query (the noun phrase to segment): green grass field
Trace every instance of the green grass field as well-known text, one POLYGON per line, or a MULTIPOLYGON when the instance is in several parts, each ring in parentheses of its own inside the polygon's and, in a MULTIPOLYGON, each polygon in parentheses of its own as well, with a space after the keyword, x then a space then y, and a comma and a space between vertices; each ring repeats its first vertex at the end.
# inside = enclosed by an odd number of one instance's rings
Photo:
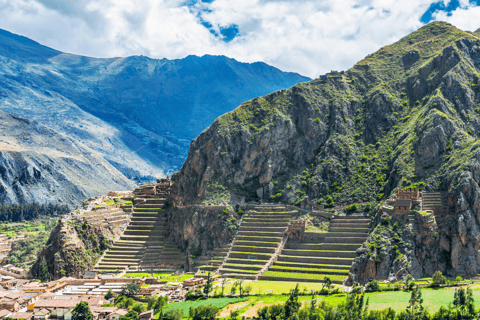
MULTIPOLYGON (((366 293, 365 296, 369 298, 369 310, 381 310, 390 307, 397 311, 405 310, 411 295, 411 292, 395 291, 386 292, 366 293)), ((424 307, 428 309, 431 312, 437 311, 442 305, 446 307, 453 302, 455 288, 444 288, 440 289, 423 289, 421 290, 424 301, 424 307)), ((334 295, 322 299, 329 304, 336 305, 346 300, 345 295, 334 295)), ((476 308, 480 307, 480 289, 473 289, 473 297, 475 301, 476 308)))
MULTIPOLYGON (((253 281, 245 280, 242 285, 244 287, 251 284, 251 294, 267 294, 271 293, 276 294, 288 294, 291 290, 295 288, 296 284, 295 282, 269 281, 265 281, 261 280, 257 281, 253 281)), ((311 290, 318 291, 322 289, 323 285, 322 283, 300 283, 299 286, 300 292, 311 292, 311 290)), ((225 293, 230 292, 233 282, 230 282, 225 285, 224 291, 225 293)), ((220 292, 222 287, 219 285, 217 290, 220 292)))
MULTIPOLYGON (((189 316, 189 308, 191 307, 195 308, 201 306, 214 306, 219 308, 223 308, 230 304, 245 301, 249 299, 245 298, 220 298, 218 299, 214 299, 194 301, 190 301, 175 303, 169 305, 164 308, 163 312, 165 313, 171 310, 181 310, 185 319, 189 316)), ((154 318, 158 319, 158 313, 154 318)))
POLYGON ((314 274, 302 273, 286 272, 268 271, 263 274, 263 276, 270 277, 279 277, 290 278, 309 279, 322 280, 327 276, 333 281, 341 281, 345 279, 345 275, 336 275, 314 274))
MULTIPOLYGON (((152 275, 152 273, 137 272, 139 273, 132 272, 134 273, 126 273, 121 277, 124 278, 136 278, 151 277, 152 275)), ((162 273, 153 273, 153 276, 156 277, 164 277, 172 274, 172 272, 164 272, 162 273)))

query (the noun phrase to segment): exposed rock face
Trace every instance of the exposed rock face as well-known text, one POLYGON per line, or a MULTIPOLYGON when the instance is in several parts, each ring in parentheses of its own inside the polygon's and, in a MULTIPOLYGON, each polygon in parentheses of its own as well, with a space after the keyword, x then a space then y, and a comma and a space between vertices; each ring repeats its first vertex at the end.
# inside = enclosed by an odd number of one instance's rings
POLYGON ((242 102, 310 79, 297 74, 284 72, 263 63, 243 63, 221 56, 190 56, 179 60, 156 59, 140 56, 122 58, 100 59, 63 53, 41 45, 29 39, 0 30, 0 109, 35 120, 73 138, 80 140, 87 146, 99 152, 120 171, 130 177, 149 175, 159 176, 176 171, 185 160, 189 141, 196 136, 218 116, 232 110, 242 102))
MULTIPOLYGON (((480 272, 479 253, 480 204, 478 198, 480 148, 480 40, 471 33, 459 30, 448 24, 435 21, 397 42, 370 55, 344 73, 333 73, 319 79, 249 101, 218 119, 196 139, 192 141, 188 158, 181 170, 172 177, 176 180, 174 196, 177 203, 220 202, 239 203, 280 194, 281 201, 298 204, 306 198, 319 202, 349 203, 384 199, 398 188, 423 185, 426 190, 447 192, 450 206, 443 225, 438 227, 419 217, 418 230, 401 229, 404 246, 399 249, 404 258, 398 259, 388 250, 379 252, 381 258, 374 268, 368 257, 354 270, 359 277, 366 279, 374 273, 387 276, 395 275, 403 269, 409 269, 415 276, 430 275, 437 269, 449 274, 476 274, 480 272)), ((385 233, 385 246, 393 234, 385 233)))
POLYGON ((85 220, 81 218, 64 218, 52 232, 46 245, 39 254, 37 261, 29 272, 35 277, 40 278, 42 268, 46 267, 51 279, 57 279, 66 276, 81 278, 86 270, 92 269, 108 245, 113 241, 110 240, 121 233, 121 229, 126 226, 113 225, 106 227, 102 227, 102 221, 96 222, 85 220))
MULTIPOLYGON (((187 257, 197 257, 205 254, 214 249, 231 242, 238 227, 241 217, 230 207, 193 207, 187 207, 173 208, 169 210, 167 226, 169 230, 170 237, 181 246, 183 252, 186 252, 187 257)), ((191 264, 191 259, 187 259, 189 268, 193 266, 191 264)))
POLYGON ((0 111, 0 204, 7 204, 17 203, 24 204, 35 202, 40 203, 62 203, 74 207, 82 203, 85 198, 100 195, 112 190, 119 190, 132 189, 135 185, 110 164, 103 159, 101 155, 85 146, 81 143, 35 122, 0 111))

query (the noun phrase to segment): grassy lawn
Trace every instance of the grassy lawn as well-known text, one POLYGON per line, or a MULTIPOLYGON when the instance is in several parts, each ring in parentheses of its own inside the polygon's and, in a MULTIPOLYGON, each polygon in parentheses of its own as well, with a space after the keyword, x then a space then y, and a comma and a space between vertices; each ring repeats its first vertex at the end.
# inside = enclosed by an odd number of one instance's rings
MULTIPOLYGON (((183 318, 187 318, 189 314, 189 308, 191 307, 195 308, 199 306, 215 306, 219 308, 223 308, 230 304, 244 301, 249 300, 246 298, 221 298, 217 299, 213 299, 194 301, 190 301, 174 303, 169 305, 164 308, 163 312, 165 313, 171 310, 181 310, 183 313, 183 318)), ((154 318, 158 319, 158 313, 154 318)))
POLYGON ((295 267, 287 266, 289 267, 281 266, 275 266, 275 265, 269 268, 270 271, 280 270, 284 269, 282 270, 288 269, 293 271, 298 270, 303 270, 313 272, 326 272, 326 271, 330 272, 334 272, 338 273, 347 274, 349 273, 349 270, 345 269, 336 269, 316 268, 311 268, 295 267))
MULTIPOLYGON (((132 272, 134 273, 126 273, 121 277, 124 278, 136 278, 151 277, 152 275, 152 273, 138 272, 139 273, 132 272)), ((172 274, 172 272, 165 272, 163 273, 153 273, 153 276, 156 277, 164 277, 172 274)))
POLYGON ((185 274, 181 276, 182 277, 178 279, 177 282, 183 282, 183 280, 190 279, 194 278, 194 275, 192 274, 185 274))
POLYGON ((327 276, 333 281, 341 281, 345 279, 345 275, 336 275, 314 274, 302 273, 286 272, 268 271, 263 274, 263 276, 272 277, 296 278, 303 279, 315 279, 322 280, 327 276))
MULTIPOLYGON (((222 319, 229 319, 229 315, 232 309, 239 311, 240 317, 244 317, 249 318, 254 317, 258 314, 256 312, 260 309, 265 306, 276 304, 285 303, 288 298, 288 295, 264 295, 262 296, 251 297, 248 299, 248 303, 244 302, 229 305, 221 311, 221 313, 216 317, 222 319)), ((300 296, 299 300, 302 304, 309 303, 311 299, 311 296, 300 296)), ((321 301, 321 297, 317 297, 317 301, 321 301)))
MULTIPOLYGON (((291 290, 295 288, 296 282, 267 281, 260 280, 258 281, 253 281, 245 280, 242 285, 243 288, 247 285, 251 285, 251 294, 266 294, 270 293, 279 294, 288 294, 291 290)), ((300 292, 311 292, 311 290, 319 291, 323 287, 323 283, 310 283, 299 283, 300 292)), ((233 282, 225 284, 224 293, 230 292, 233 282)), ((221 287, 219 284, 218 289, 220 293, 221 287)))
MULTIPOLYGON (((412 292, 394 291, 392 292, 386 292, 366 293, 365 296, 368 297, 370 302, 369 307, 370 310, 381 310, 390 307, 397 311, 404 310, 407 305, 412 292)), ((453 303, 454 288, 429 289, 421 289, 424 306, 431 312, 437 311, 442 305, 447 307, 449 303, 453 303)), ((346 300, 345 295, 334 295, 324 298, 324 301, 330 304, 336 305, 346 300)), ((473 297, 475 301, 476 308, 480 307, 480 289, 473 289, 473 297)))

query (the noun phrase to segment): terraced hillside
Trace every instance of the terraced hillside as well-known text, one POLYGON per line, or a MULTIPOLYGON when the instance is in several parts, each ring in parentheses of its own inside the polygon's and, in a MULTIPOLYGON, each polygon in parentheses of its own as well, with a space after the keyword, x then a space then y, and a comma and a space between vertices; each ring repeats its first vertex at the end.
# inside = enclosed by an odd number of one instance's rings
POLYGON ((245 217, 234 242, 229 256, 220 273, 228 277, 252 279, 256 276, 267 263, 275 252, 280 244, 292 215, 296 214, 297 211, 288 210, 285 206, 273 205, 260 205, 249 211, 247 216, 245 217))
POLYGON ((128 225, 121 237, 114 244, 97 265, 95 269, 99 271, 114 271, 134 267, 178 267, 182 265, 184 261, 181 251, 177 248, 175 244, 165 240, 166 232, 166 214, 164 210, 165 201, 169 193, 170 184, 164 183, 162 184, 150 185, 139 188, 134 191, 134 203, 133 212, 128 225))
POLYGON ((222 264, 232 244, 226 244, 218 248, 213 249, 208 255, 201 256, 195 260, 196 265, 200 265, 199 269, 203 272, 212 272, 217 270, 222 264))
POLYGON ((450 209, 448 203, 446 195, 440 192, 422 192, 422 211, 433 211, 437 225, 440 229, 444 227, 445 223, 445 217, 450 213, 450 209))
POLYGON ((335 283, 342 283, 348 273, 352 263, 356 256, 356 250, 365 241, 368 234, 368 226, 370 219, 365 217, 355 216, 338 216, 331 221, 329 231, 323 235, 316 234, 304 233, 303 238, 304 240, 300 242, 295 242, 288 240, 286 245, 278 259, 259 279, 263 280, 292 281, 322 282, 326 275, 335 283))

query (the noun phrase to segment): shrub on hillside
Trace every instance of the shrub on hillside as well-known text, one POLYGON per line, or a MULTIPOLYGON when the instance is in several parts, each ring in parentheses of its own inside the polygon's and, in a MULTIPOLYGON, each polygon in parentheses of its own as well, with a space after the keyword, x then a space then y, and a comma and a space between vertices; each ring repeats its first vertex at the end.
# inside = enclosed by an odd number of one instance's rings
POLYGON ((377 280, 372 279, 367 285, 366 288, 367 291, 374 292, 381 291, 380 285, 377 280))
POLYGON ((443 275, 441 271, 436 271, 433 276, 432 278, 432 282, 433 284, 438 285, 444 284, 446 283, 446 279, 443 275))
POLYGON ((352 213, 357 212, 359 208, 357 204, 355 203, 353 204, 352 204, 345 209, 346 213, 352 213))

